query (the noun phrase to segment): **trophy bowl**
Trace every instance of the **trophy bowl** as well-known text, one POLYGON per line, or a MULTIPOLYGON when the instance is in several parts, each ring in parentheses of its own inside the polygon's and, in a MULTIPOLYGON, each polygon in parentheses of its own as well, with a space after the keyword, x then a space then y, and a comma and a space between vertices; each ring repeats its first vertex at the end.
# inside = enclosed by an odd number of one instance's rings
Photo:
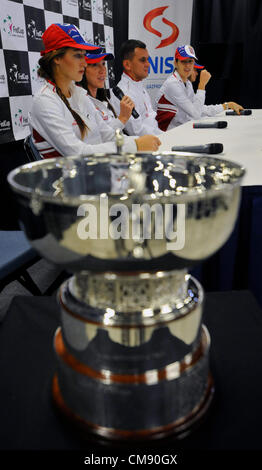
POLYGON ((17 197, 21 223, 29 241, 44 258, 72 272, 73 276, 62 284, 58 296, 61 313, 61 325, 54 336, 54 348, 57 370, 53 380, 53 397, 57 408, 86 434, 93 433, 101 438, 123 440, 147 440, 161 438, 170 434, 180 438, 188 433, 207 411, 214 393, 213 381, 209 369, 210 336, 202 320, 204 293, 199 282, 187 273, 188 269, 211 255, 225 243, 233 229, 239 206, 241 190, 240 186, 245 170, 238 164, 209 156, 169 153, 140 154, 98 154, 80 158, 76 157, 53 159, 27 164, 12 171, 7 178, 17 197))
POLYGON ((151 154, 97 155, 80 158, 76 157, 53 159, 28 164, 11 171, 8 180, 18 199, 20 212, 19 216, 28 239, 36 250, 48 260, 73 272, 87 269, 98 272, 111 271, 133 271, 189 268, 211 255, 223 245, 232 231, 238 211, 240 198, 240 182, 245 170, 235 163, 210 157, 155 153, 151 154))

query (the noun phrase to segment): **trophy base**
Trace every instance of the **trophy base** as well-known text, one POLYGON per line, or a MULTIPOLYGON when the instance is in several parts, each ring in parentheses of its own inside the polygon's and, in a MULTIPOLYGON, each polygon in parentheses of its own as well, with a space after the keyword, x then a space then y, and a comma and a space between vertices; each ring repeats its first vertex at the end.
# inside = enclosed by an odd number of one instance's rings
POLYGON ((212 376, 209 372, 208 377, 206 391, 200 402, 190 414, 176 421, 165 426, 160 426, 154 429, 130 431, 106 428, 87 421, 76 414, 68 407, 63 398, 59 385, 57 373, 53 376, 52 393, 54 402, 62 417, 66 419, 68 424, 71 424, 81 438, 88 439, 97 438, 101 444, 101 437, 104 441, 125 442, 130 442, 130 440, 137 442, 147 442, 165 439, 169 437, 173 439, 182 439, 189 435, 195 428, 201 424, 212 402, 215 390, 212 376))
POLYGON ((106 377, 75 359, 65 348, 60 329, 56 332, 54 343, 57 359, 58 370, 53 380, 53 397, 58 409, 72 422, 87 436, 94 435, 104 439, 122 441, 128 440, 141 441, 147 441, 165 438, 171 435, 177 438, 184 438, 204 416, 211 403, 214 392, 213 381, 209 371, 208 359, 210 339, 206 327, 202 324, 200 342, 191 362, 180 368, 181 372, 173 377, 159 370, 158 379, 155 383, 146 381, 146 373, 138 376, 116 374, 106 377))

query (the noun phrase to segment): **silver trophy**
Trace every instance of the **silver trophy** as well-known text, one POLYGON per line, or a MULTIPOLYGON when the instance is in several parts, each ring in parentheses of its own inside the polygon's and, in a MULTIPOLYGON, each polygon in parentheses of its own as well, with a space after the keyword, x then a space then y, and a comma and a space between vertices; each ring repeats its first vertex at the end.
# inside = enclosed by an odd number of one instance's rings
POLYGON ((120 153, 53 159, 27 164, 12 171, 8 178, 19 204, 22 226, 32 246, 45 258, 74 274, 60 288, 58 295, 61 312, 61 325, 55 333, 54 348, 57 366, 53 384, 53 398, 60 411, 86 432, 110 439, 154 439, 172 434, 178 437, 184 436, 205 413, 212 399, 214 387, 209 368, 210 337, 206 327, 202 324, 203 288, 187 271, 221 248, 231 234, 238 212, 244 169, 235 163, 202 155, 166 153, 124 154, 120 153))

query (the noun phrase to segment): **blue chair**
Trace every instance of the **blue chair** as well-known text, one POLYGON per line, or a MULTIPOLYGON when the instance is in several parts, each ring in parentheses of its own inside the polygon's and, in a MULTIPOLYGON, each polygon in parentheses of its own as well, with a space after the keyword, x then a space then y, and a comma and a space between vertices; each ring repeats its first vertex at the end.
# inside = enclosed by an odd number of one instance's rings
POLYGON ((31 293, 34 295, 43 295, 27 271, 27 269, 41 259, 34 249, 30 245, 22 231, 0 231, 0 292, 11 282, 16 280, 31 293))
POLYGON ((42 158, 36 147, 33 142, 31 134, 25 138, 24 141, 24 149, 28 158, 29 162, 32 162, 42 160, 42 158))

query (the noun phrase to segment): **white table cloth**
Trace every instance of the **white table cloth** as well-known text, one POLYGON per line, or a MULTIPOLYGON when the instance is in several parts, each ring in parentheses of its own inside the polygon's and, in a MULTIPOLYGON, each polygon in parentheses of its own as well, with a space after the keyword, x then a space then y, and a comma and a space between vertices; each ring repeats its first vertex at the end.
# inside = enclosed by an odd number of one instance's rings
POLYGON ((210 143, 222 143, 224 147, 224 152, 213 156, 219 158, 231 160, 244 166, 246 170, 246 174, 243 180, 243 185, 262 185, 262 109, 255 109, 250 116, 227 116, 224 111, 214 117, 201 119, 201 122, 208 121, 212 122, 224 120, 228 122, 227 128, 221 129, 215 128, 193 129, 193 122, 200 122, 198 121, 190 121, 159 136, 162 143, 159 149, 161 151, 170 151, 173 145, 182 145, 186 146, 193 145, 202 145, 210 143))

